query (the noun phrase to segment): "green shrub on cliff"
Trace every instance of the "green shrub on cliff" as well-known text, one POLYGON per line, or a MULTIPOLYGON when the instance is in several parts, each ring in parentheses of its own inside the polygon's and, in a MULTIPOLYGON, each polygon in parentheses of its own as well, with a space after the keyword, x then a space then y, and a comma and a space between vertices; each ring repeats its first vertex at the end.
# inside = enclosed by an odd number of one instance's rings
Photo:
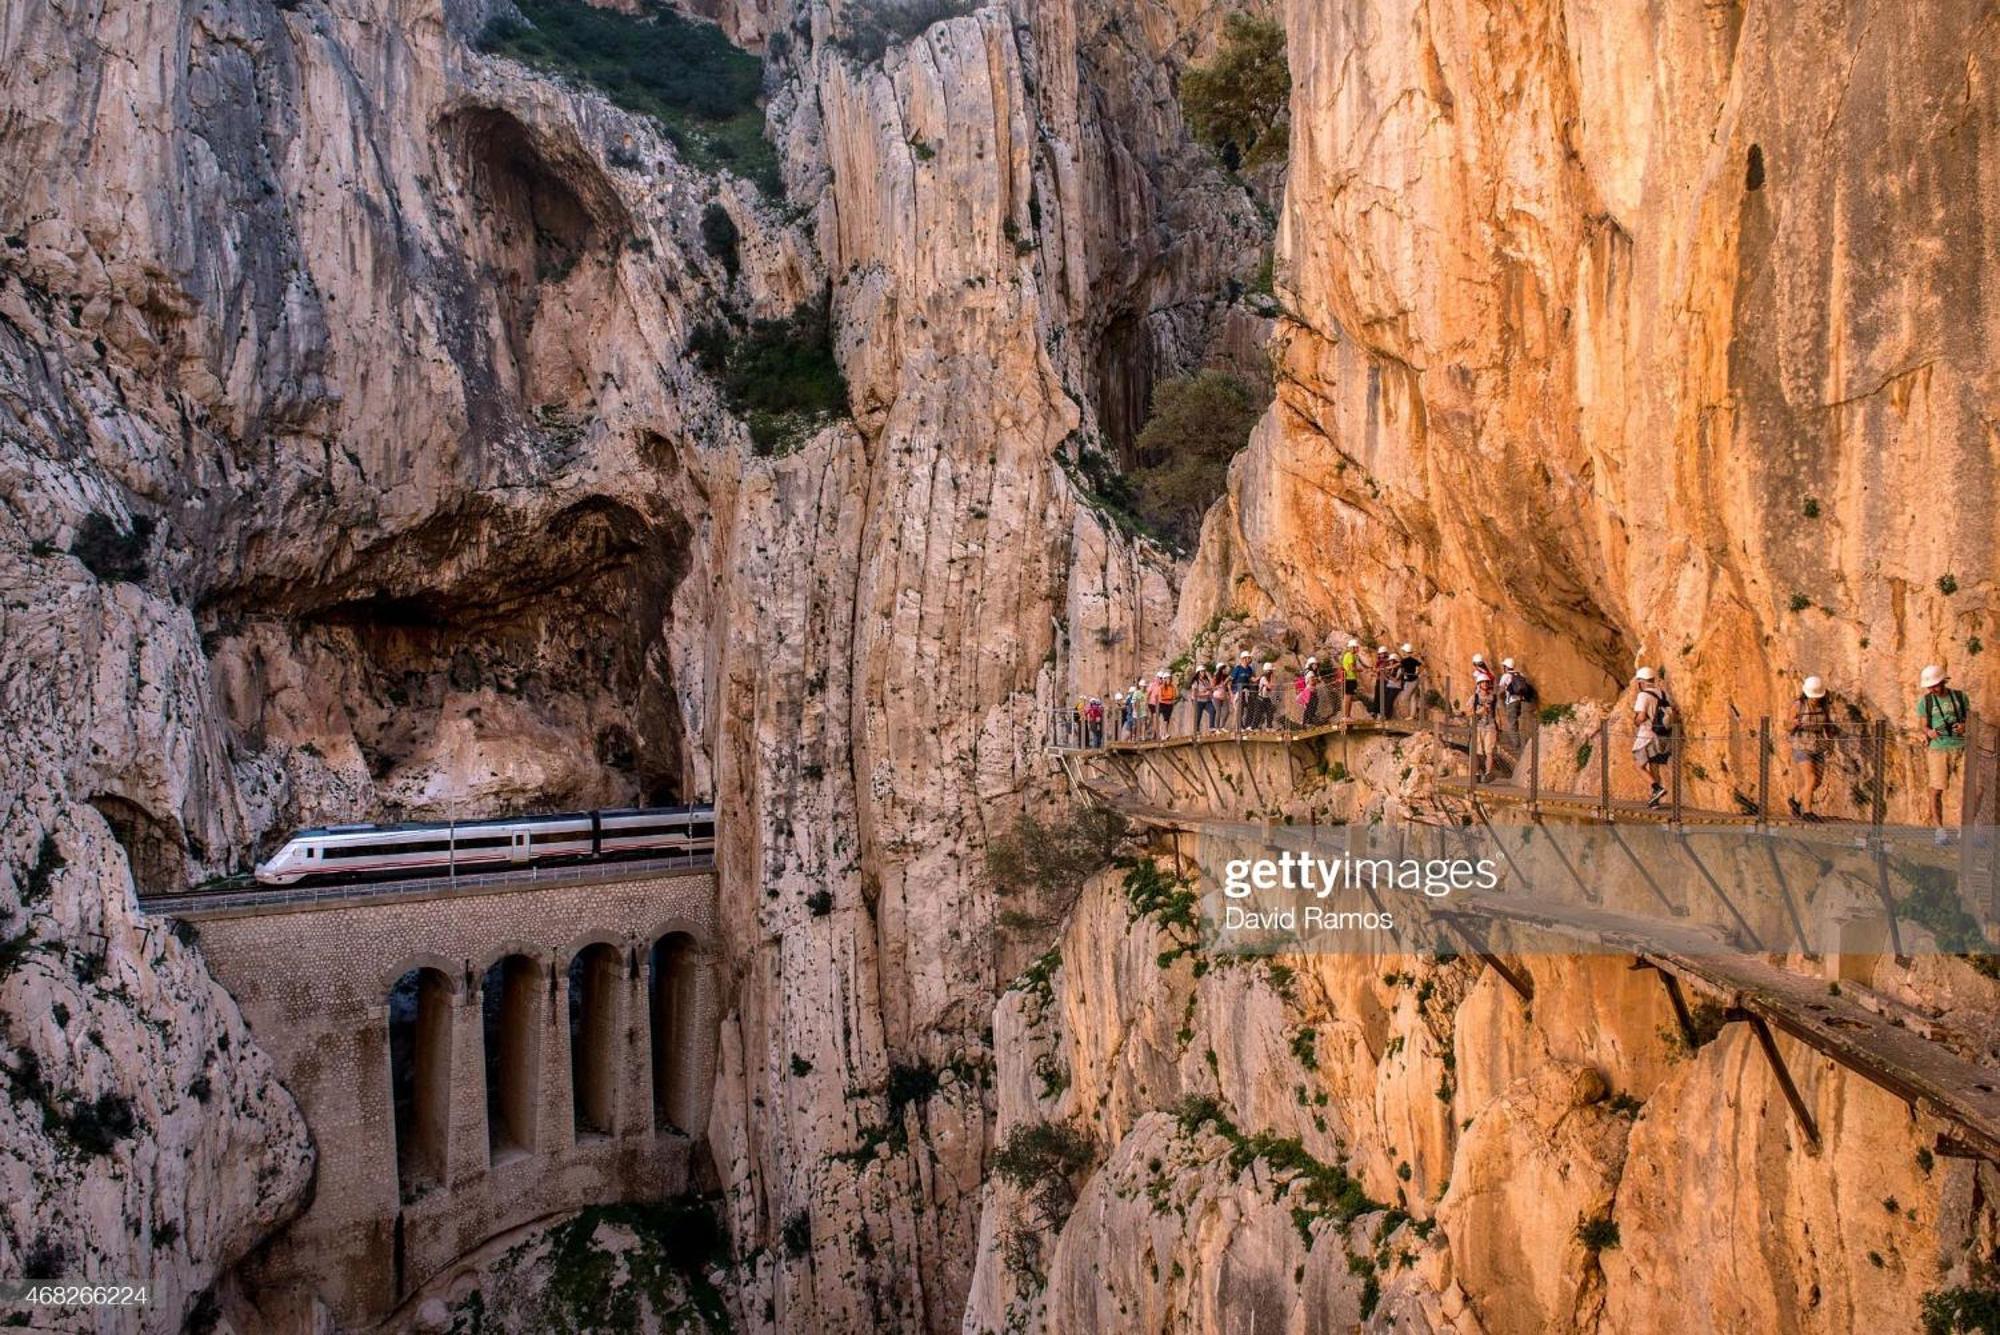
POLYGON ((1276 22, 1239 14, 1228 21, 1221 50, 1212 64, 1187 70, 1181 80, 1181 100, 1190 128, 1197 137, 1214 148, 1231 170, 1248 169, 1283 160, 1288 153, 1290 80, 1284 29, 1276 22))
POLYGON ((800 305, 789 318, 756 320, 740 332, 719 321, 696 328, 687 351, 701 369, 719 382, 729 406, 749 427, 756 452, 762 456, 787 453, 815 431, 848 412, 848 388, 833 351, 831 323, 825 299, 800 305))
POLYGON ((717 26, 689 19, 648 0, 638 16, 576 0, 515 0, 520 16, 497 15, 479 36, 477 49, 587 82, 627 111, 653 118, 682 153, 705 170, 731 169, 775 198, 784 194, 775 151, 765 138, 763 113, 758 104, 762 83, 762 61, 732 45, 717 26))
POLYGON ((1135 467, 1129 472, 1139 514, 1149 529, 1180 550, 1194 546, 1206 510, 1225 493, 1230 460, 1246 445, 1264 407, 1259 397, 1245 381, 1221 371, 1204 371, 1195 375, 1161 381, 1154 389, 1151 415, 1135 442, 1135 467))

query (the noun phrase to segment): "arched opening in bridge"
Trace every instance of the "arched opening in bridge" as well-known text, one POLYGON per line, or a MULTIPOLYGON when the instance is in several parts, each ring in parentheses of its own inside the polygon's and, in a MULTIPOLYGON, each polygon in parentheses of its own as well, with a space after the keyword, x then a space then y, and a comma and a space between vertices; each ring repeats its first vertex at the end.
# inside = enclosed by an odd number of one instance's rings
POLYGON ((452 987, 446 975, 433 968, 415 968, 400 976, 389 993, 389 1039, 399 1192, 404 1201, 412 1200, 426 1189, 442 1185, 446 1176, 452 1030, 452 987))
POLYGON ((620 998, 625 972, 620 951, 600 942, 580 951, 570 963, 568 1000, 574 1124, 576 1139, 614 1134, 617 1087, 620 998))
POLYGON ((695 1133, 703 1114, 701 1091, 695 1088, 699 1065, 694 1056, 697 1051, 694 1029, 704 966, 693 937, 677 932, 660 937, 650 949, 648 986, 655 1129, 695 1133))
POLYGON ((536 1102, 538 1097, 543 971, 533 958, 509 954, 489 968, 482 983, 482 1013, 485 1054, 486 1098, 490 1163, 496 1164, 535 1150, 536 1102))

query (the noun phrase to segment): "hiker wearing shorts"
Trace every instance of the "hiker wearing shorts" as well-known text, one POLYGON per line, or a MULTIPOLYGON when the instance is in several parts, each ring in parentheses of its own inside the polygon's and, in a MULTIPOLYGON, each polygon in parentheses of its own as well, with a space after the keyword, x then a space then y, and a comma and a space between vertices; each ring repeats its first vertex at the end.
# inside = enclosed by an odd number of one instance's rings
POLYGON ((1671 756, 1672 702, 1652 667, 1640 666, 1635 673, 1633 707, 1634 728, 1633 763, 1649 784, 1648 808, 1659 808, 1668 792, 1661 779, 1663 768, 1671 756))
POLYGON ((1171 670, 1161 670, 1157 674, 1158 691, 1154 702, 1158 717, 1158 736, 1164 738, 1170 735, 1173 715, 1178 702, 1179 692, 1176 679, 1171 670))
POLYGON ((1339 659, 1339 669, 1342 693, 1341 718, 1344 723, 1351 718, 1352 710, 1359 701, 1361 664, 1358 640, 1350 638, 1339 659))
POLYGON ((1969 702, 1965 693, 1950 686, 1945 669, 1937 664, 1924 667, 1920 677, 1921 693, 1917 702, 1917 713, 1927 742, 1926 762, 1932 825, 1936 827, 1936 842, 1943 844, 1949 840, 1944 818, 1946 792, 1956 779, 1963 756, 1970 717, 1969 702))
POLYGON ((1790 756, 1794 771, 1794 793, 1787 799, 1793 817, 1810 822, 1819 821, 1815 806, 1831 747, 1831 740, 1839 732, 1832 719, 1830 701, 1822 679, 1818 676, 1808 676, 1802 683, 1800 693, 1795 700, 1788 731, 1790 756))

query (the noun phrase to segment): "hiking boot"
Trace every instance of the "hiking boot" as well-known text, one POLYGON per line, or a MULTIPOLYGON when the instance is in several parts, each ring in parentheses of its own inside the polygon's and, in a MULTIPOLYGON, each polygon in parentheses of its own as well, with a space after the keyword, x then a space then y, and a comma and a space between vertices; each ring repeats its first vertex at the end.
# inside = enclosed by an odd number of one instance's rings
POLYGON ((1657 784, 1652 787, 1650 796, 1647 805, 1649 809, 1658 809, 1662 804, 1667 794, 1667 789, 1657 784))
POLYGON ((1797 798, 1794 796, 1787 799, 1790 811, 1794 818, 1803 819, 1809 819, 1797 798))

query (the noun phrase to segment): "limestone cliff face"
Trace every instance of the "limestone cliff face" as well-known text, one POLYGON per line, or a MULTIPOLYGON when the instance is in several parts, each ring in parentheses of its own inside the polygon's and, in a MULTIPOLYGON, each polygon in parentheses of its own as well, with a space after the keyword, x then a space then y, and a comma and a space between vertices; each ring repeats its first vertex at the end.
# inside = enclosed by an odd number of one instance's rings
POLYGON ((957 1325, 969 1282, 990 1112, 988 1014, 1001 977, 981 867, 984 829, 1047 793, 1030 741, 1067 680, 1125 676, 1165 651, 1172 599, 1163 562, 1082 504, 1066 472, 1140 380, 1195 364, 1231 324, 1225 288, 1255 271, 1266 231, 1249 199, 1190 147, 1164 88, 1221 21, 1212 7, 1086 3, 975 8, 863 61, 840 44, 850 16, 829 4, 709 6, 728 31, 771 50, 766 86, 790 201, 687 166, 657 127, 578 87, 474 50, 482 3, 110 5, 82 13, 25 0, 6 9, 0 203, 0 582, 5 582, 7 861, 5 1015, 36 1068, 10 1055, 10 1083, 44 1079, 62 1116, 108 1092, 134 1099, 137 1123, 101 1165, 15 1099, 5 1253, 93 1255, 92 1274, 173 1273, 153 1318, 165 1328, 299 1197, 309 1162, 296 1112, 195 960, 136 916, 131 893, 245 868, 261 843, 311 821, 715 795, 721 805, 728 1007, 710 1138, 740 1254, 739 1317, 799 1329, 957 1325), (722 311, 777 316, 827 291, 854 415, 781 457, 764 458, 684 352, 694 327, 722 311), (700 221, 718 203, 742 232, 740 276, 702 245, 700 221), (171 1162, 150 1184, 125 1167, 171 1162))
POLYGON ((1996 14, 1977 0, 1823 6, 1789 3, 1681 7, 1547 0, 1503 7, 1298 2, 1286 8, 1294 84, 1292 158, 1276 266, 1284 305, 1278 402, 1236 468, 1229 504, 1212 517, 1181 611, 1184 632, 1231 605, 1326 627, 1383 627, 1460 663, 1475 649, 1528 656, 1560 695, 1604 691, 1639 659, 1667 664, 1696 712, 1772 712, 1810 671, 1871 711, 1904 723, 1919 666, 1943 660, 1980 696, 1997 683, 1978 651, 1993 631, 1995 434, 1994 172, 1996 14))
POLYGON ((1069 1126, 1089 1147, 1068 1200, 1039 1238, 1036 1186, 1001 1174, 990 1185, 966 1330, 1145 1331, 1259 1329, 1500 1332, 1665 1330, 1824 1331, 1915 1328, 1923 1293, 1955 1279, 2000 1236, 1991 1165, 1931 1156, 1899 1099, 1782 1040, 1787 1061, 1821 1116, 1822 1148, 1808 1152, 1757 1042, 1742 1025, 1691 1051, 1680 1042, 1659 981, 1622 958, 1531 955, 1516 960, 1534 989, 1532 1005, 1477 961, 1349 954, 1262 959, 1205 955, 1130 900, 1115 871, 1088 886, 1051 952, 1009 992, 995 1014, 1000 1141, 1027 1127, 1069 1126), (1588 1221, 1610 1221, 1592 1245, 1581 1230, 1588 1221))

